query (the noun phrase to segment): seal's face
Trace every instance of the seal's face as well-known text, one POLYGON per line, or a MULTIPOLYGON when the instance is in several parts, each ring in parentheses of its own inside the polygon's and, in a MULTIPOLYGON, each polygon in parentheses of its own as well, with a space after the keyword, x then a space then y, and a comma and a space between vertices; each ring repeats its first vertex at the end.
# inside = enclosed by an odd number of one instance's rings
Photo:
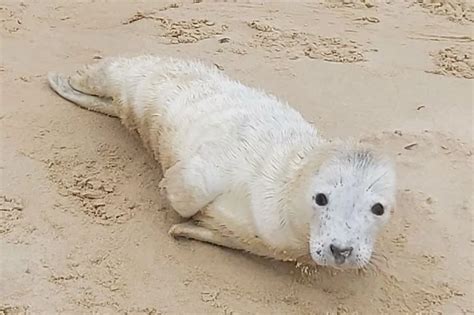
POLYGON ((395 173, 392 165, 386 160, 375 156, 369 150, 352 150, 345 152, 340 152, 322 166, 312 180, 310 191, 306 197, 311 200, 313 211, 310 236, 310 253, 313 260, 320 265, 326 265, 341 268, 359 268, 365 266, 370 260, 377 232, 389 219, 391 211, 394 205, 395 193, 395 173))

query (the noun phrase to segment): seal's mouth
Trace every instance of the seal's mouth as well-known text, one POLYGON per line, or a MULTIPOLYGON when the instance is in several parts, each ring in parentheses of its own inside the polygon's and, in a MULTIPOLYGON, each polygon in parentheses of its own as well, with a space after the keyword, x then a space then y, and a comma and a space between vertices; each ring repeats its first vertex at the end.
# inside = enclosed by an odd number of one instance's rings
POLYGON ((330 246, 330 250, 336 265, 343 265, 346 261, 351 255, 353 251, 353 247, 351 247, 341 248, 332 244, 330 246))
POLYGON ((352 247, 342 247, 332 244, 331 245, 317 248, 313 248, 310 252, 311 258, 315 264, 322 266, 326 266, 341 270, 342 269, 358 269, 363 268, 367 265, 371 255, 367 250, 367 252, 363 252, 359 250, 352 247))

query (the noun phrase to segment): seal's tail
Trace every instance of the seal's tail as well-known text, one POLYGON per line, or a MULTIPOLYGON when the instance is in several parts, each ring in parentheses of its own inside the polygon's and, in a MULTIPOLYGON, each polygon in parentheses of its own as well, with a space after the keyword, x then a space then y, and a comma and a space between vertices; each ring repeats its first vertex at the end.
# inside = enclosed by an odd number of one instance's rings
POLYGON ((98 96, 87 94, 81 91, 77 90, 71 86, 69 78, 59 74, 55 73, 48 73, 48 79, 50 87, 58 94, 62 97, 70 101, 79 106, 89 110, 94 111, 111 116, 115 117, 119 116, 111 98, 100 97, 98 96))
POLYGON ((48 74, 48 78, 51 88, 64 98, 82 107, 108 115, 116 117, 119 115, 119 107, 133 100, 138 86, 149 75, 154 72, 161 59, 153 56, 140 56, 133 58, 125 58, 119 57, 111 58, 107 58, 96 63, 85 66, 72 75, 68 77, 53 73, 48 74))

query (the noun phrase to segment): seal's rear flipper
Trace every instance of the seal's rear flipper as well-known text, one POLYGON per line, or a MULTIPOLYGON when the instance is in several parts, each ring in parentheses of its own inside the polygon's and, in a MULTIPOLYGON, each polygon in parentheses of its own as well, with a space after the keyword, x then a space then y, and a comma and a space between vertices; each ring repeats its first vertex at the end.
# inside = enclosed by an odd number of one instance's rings
POLYGON ((118 117, 118 113, 116 112, 116 108, 113 103, 111 99, 107 98, 103 98, 83 93, 72 88, 69 83, 69 79, 59 74, 53 73, 48 73, 48 79, 50 87, 58 94, 62 97, 72 102, 77 105, 86 109, 104 114, 115 117, 118 117))

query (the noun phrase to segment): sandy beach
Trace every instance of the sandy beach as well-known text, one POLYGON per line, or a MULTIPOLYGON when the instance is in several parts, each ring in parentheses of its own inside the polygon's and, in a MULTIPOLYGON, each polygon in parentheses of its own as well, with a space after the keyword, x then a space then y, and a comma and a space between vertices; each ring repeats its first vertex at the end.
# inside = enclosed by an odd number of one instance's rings
POLYGON ((473 234, 473 40, 474 2, 457 0, 380 1, 370 0, 285 1, 98 1, 8 1, 0 2, 1 63, 0 136, 0 314, 433 314, 473 314, 474 239, 473 234), (292 264, 278 262, 197 242, 170 238, 166 231, 180 218, 165 206, 158 191, 161 169, 135 136, 129 133, 118 120, 78 108, 57 96, 46 84, 47 71, 67 72, 109 56, 134 56, 142 53, 200 59, 248 85, 266 90, 291 104, 327 138, 352 138, 376 145, 395 157, 399 179, 397 205, 390 223, 381 234, 376 247, 377 257, 368 270, 344 272, 322 267, 308 277, 292 264))

